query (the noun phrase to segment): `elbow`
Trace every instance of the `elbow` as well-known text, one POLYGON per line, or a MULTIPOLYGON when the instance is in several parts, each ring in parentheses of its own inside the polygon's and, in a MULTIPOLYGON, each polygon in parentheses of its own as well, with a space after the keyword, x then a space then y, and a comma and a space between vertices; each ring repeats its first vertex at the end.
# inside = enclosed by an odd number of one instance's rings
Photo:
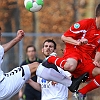
POLYGON ((61 37, 61 39, 65 44, 66 42, 66 38, 63 34, 61 37))
POLYGON ((64 41, 64 35, 62 35, 61 38, 62 41, 64 41))

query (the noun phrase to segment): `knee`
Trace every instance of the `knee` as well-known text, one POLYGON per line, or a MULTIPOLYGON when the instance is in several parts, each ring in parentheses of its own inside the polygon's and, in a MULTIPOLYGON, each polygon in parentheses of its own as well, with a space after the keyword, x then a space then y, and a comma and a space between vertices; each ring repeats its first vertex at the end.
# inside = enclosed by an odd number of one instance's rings
POLYGON ((95 76, 100 75, 100 68, 96 67, 95 67, 92 72, 92 75, 95 76))
POLYGON ((38 62, 33 62, 35 63, 28 64, 29 68, 30 68, 31 74, 36 72, 37 68, 38 68, 39 64, 38 62))
POLYGON ((68 70, 68 71, 72 72, 76 69, 76 65, 75 65, 72 63, 73 64, 66 62, 64 66, 64 70, 68 70))

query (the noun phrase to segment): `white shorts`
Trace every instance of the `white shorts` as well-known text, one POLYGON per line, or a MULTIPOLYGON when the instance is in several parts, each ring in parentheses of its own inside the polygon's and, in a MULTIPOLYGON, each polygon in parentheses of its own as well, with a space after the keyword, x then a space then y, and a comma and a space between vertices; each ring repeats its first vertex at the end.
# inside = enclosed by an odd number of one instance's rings
POLYGON ((11 71, 9 73, 5 73, 5 76, 3 81, 1 82, 0 83, 0 100, 8 100, 14 95, 19 92, 19 91, 23 86, 26 81, 30 79, 31 75, 30 70, 28 65, 23 65, 25 66, 15 68, 11 71))

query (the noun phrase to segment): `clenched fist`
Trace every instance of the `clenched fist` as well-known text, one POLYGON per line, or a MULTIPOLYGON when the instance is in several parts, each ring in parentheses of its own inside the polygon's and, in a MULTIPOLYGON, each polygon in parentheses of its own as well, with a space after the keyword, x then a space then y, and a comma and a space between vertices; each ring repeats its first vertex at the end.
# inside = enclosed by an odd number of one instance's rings
POLYGON ((17 32, 17 36, 16 36, 20 41, 24 36, 25 34, 23 30, 18 30, 17 32))
POLYGON ((83 45, 88 43, 88 40, 85 38, 83 38, 78 41, 78 45, 83 45))

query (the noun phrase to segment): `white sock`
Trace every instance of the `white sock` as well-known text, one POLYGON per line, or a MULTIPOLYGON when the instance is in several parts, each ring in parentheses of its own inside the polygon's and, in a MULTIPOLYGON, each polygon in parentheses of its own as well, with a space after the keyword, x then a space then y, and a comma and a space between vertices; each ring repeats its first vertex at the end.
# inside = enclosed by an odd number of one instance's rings
POLYGON ((36 72, 36 76, 37 74, 38 76, 50 81, 55 81, 64 85, 68 87, 70 86, 72 82, 70 78, 68 77, 66 77, 52 68, 47 68, 43 66, 42 65, 41 63, 38 67, 38 68, 36 72))

